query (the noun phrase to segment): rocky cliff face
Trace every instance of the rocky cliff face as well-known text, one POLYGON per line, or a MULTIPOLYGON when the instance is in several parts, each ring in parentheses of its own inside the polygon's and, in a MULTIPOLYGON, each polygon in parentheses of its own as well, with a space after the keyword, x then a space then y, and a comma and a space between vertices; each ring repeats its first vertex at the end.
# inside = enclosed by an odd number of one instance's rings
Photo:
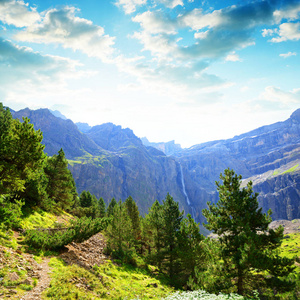
POLYGON ((266 212, 270 207, 273 211, 273 218, 278 219, 282 218, 286 219, 290 219, 298 216, 300 208, 299 189, 299 176, 297 172, 299 168, 300 150, 300 110, 296 110, 288 120, 267 126, 262 127, 245 134, 226 140, 215 141, 194 146, 175 154, 178 160, 184 167, 185 178, 187 178, 186 190, 190 198, 194 202, 198 200, 202 206, 208 201, 216 201, 217 197, 212 197, 213 193, 216 189, 215 182, 219 180, 219 175, 225 168, 229 168, 233 169, 244 178, 248 178, 254 181, 254 190, 260 193, 259 202, 266 212), (210 193, 207 195, 203 195, 200 201, 195 194, 202 189, 210 193))
POLYGON ((150 146, 159 150, 163 152, 167 155, 172 155, 182 150, 180 144, 175 144, 175 142, 174 140, 167 142, 163 142, 157 143, 149 142, 147 138, 145 137, 141 138, 141 140, 145 146, 150 146))
POLYGON ((233 169, 245 178, 244 185, 249 180, 253 181, 255 191, 260 193, 259 201, 265 212, 271 207, 273 214, 273 219, 287 219, 300 218, 300 119, 300 110, 295 111, 288 120, 260 128, 228 140, 222 140, 196 145, 188 149, 175 148, 181 151, 175 151, 171 157, 156 148, 143 145, 142 141, 129 129, 123 129, 119 126, 109 123, 92 127, 84 126, 86 133, 80 132, 75 124, 70 120, 65 120, 56 117, 46 109, 34 111, 27 109, 13 113, 14 118, 29 117, 36 128, 43 131, 44 138, 43 142, 46 146, 46 152, 50 155, 56 154, 60 148, 63 148, 70 163, 70 167, 79 193, 86 189, 98 197, 103 197, 107 203, 112 198, 125 200, 131 194, 144 214, 148 208, 157 199, 161 202, 169 192, 180 204, 180 208, 191 214, 199 221, 204 222, 201 212, 206 206, 207 201, 217 202, 218 198, 215 182, 219 180, 219 175, 227 168, 233 169))

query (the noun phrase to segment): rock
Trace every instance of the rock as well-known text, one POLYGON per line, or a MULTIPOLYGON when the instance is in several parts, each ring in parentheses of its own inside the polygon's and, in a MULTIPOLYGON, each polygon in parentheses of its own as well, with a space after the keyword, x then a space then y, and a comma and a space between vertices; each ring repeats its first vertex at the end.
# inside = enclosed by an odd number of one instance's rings
POLYGON ((20 280, 19 279, 19 277, 16 272, 12 272, 14 273, 9 273, 8 276, 9 281, 13 281, 12 282, 20 280))
POLYGON ((33 280, 29 277, 25 279, 22 283, 28 285, 32 285, 33 284, 33 280))

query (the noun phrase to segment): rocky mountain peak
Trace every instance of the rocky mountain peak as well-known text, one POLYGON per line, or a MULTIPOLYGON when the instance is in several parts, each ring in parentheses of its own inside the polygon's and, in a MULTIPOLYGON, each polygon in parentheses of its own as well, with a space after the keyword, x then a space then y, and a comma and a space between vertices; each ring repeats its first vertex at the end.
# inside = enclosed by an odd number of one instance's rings
POLYGON ((294 121, 298 123, 300 123, 300 109, 298 109, 294 112, 293 112, 290 118, 294 121))
POLYGON ((135 135, 131 129, 127 128, 123 129, 120 125, 115 125, 112 123, 107 123, 95 126, 91 128, 87 134, 94 142, 102 148, 111 151, 116 151, 123 147, 127 147, 133 145, 137 146, 141 146, 142 144, 141 140, 135 135))

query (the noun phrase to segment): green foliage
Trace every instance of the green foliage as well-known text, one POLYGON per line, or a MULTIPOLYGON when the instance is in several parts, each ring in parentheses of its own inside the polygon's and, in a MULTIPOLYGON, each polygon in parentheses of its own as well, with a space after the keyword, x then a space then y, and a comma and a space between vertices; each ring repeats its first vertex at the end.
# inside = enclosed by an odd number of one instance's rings
POLYGON ((129 217, 127 208, 125 204, 120 201, 113 207, 113 213, 110 218, 112 218, 108 226, 106 231, 108 239, 107 246, 107 250, 113 254, 113 256, 121 259, 126 261, 130 260, 130 259, 135 251, 134 248, 134 239, 132 225, 130 217, 129 217))
POLYGON ((50 288, 45 291, 44 296, 47 299, 123 299, 159 299, 174 291, 171 288, 161 283, 158 279, 152 278, 146 270, 139 269, 129 265, 124 265, 118 266, 109 261, 99 266, 95 265, 92 273, 76 265, 66 265, 60 260, 56 258, 52 258, 49 265, 52 269, 50 288))
POLYGON ((186 218, 183 219, 180 225, 180 229, 178 239, 178 253, 180 260, 180 264, 179 268, 180 272, 179 280, 177 280, 181 286, 185 285, 188 279, 193 280, 195 279, 195 269, 197 265, 202 265, 204 260, 204 254, 202 242, 204 238, 199 231, 199 224, 195 223, 195 222, 189 213, 186 218))
MULTIPOLYGON (((288 275, 294 269, 293 265, 294 261, 286 258, 282 258, 277 255, 276 249, 280 246, 283 235, 283 227, 273 230, 268 228, 271 221, 270 212, 263 214, 261 209, 258 204, 257 198, 258 194, 253 194, 252 187, 252 182, 249 182, 246 188, 240 189, 241 180, 241 176, 236 175, 233 170, 227 169, 221 177, 222 184, 218 182, 217 187, 219 194, 219 200, 217 204, 212 204, 208 203, 208 209, 203 210, 203 214, 208 221, 207 228, 218 234, 221 247, 221 256, 223 263, 224 272, 229 280, 236 288, 238 294, 250 295, 255 288, 265 288, 276 283, 275 279, 279 277, 288 275), (268 277, 263 276, 267 270, 268 277)), ((280 289, 283 285, 283 280, 277 288, 280 289)), ((288 282, 286 286, 290 286, 288 282)))
POLYGON ((21 219, 20 223, 20 227, 23 229, 47 228, 54 228, 55 225, 57 220, 56 216, 41 209, 27 209, 24 213, 23 217, 21 219))
POLYGON ((74 203, 76 196, 77 196, 76 189, 73 177, 68 167, 68 163, 65 157, 65 154, 61 148, 57 154, 47 158, 44 170, 48 180, 47 188, 47 192, 48 196, 54 204, 56 208, 60 208, 62 209, 69 210, 74 203))
POLYGON ((299 164, 296 165, 287 170, 282 173, 283 174, 291 173, 295 171, 299 166, 299 164))
POLYGON ((190 215, 187 215, 187 218, 183 218, 183 212, 180 212, 178 203, 174 201, 172 197, 168 194, 162 204, 155 200, 148 213, 143 220, 142 225, 142 241, 147 261, 158 266, 161 272, 167 273, 171 283, 175 286, 185 286, 190 276, 194 278, 196 265, 202 263, 203 257, 201 249, 201 242, 204 238, 199 231, 199 224, 196 224, 190 215))
POLYGON ((75 221, 71 222, 71 227, 66 229, 58 230, 27 230, 25 236, 25 243, 30 246, 37 249, 50 250, 58 250, 62 248, 66 245, 72 242, 81 242, 88 239, 88 238, 104 229, 107 225, 107 219, 96 219, 92 220, 91 218, 82 218, 75 221))
POLYGON ((107 211, 107 216, 109 217, 113 215, 114 209, 114 208, 117 203, 115 199, 116 198, 112 198, 108 206, 107 211))
POLYGON ((141 233, 140 216, 138 208, 135 202, 130 195, 125 201, 125 203, 124 203, 127 210, 127 214, 130 220, 132 232, 134 240, 134 245, 136 249, 136 251, 139 247, 139 242, 141 238, 141 233))
POLYGON ((30 124, 28 118, 24 118, 22 123, 18 120, 13 120, 9 109, 3 107, 2 103, 0 103, 0 158, 1 156, 0 165, 0 194, 18 193, 24 191, 26 180, 36 178, 36 171, 40 169, 42 165, 45 156, 43 152, 44 147, 41 143, 43 137, 41 131, 35 131, 32 124, 30 124))
POLYGON ((106 213, 106 205, 103 198, 100 198, 98 202, 99 217, 101 218, 105 217, 106 213))
POLYGON ((22 122, 17 119, 13 119, 9 110, 0 103, 0 203, 0 226, 16 226, 16 221, 20 216, 20 209, 23 204, 26 208, 37 206, 49 211, 64 209, 69 209, 73 203, 76 196, 77 195, 73 178, 67 167, 67 163, 62 148, 57 155, 47 158, 43 151, 45 146, 41 144, 43 137, 41 130, 36 131, 28 118, 23 118, 22 122))
POLYGON ((11 228, 19 228, 20 218, 22 214, 22 213, 21 209, 24 203, 20 200, 18 202, 18 200, 11 202, 8 195, 0 195, 0 230, 5 230, 11 228))

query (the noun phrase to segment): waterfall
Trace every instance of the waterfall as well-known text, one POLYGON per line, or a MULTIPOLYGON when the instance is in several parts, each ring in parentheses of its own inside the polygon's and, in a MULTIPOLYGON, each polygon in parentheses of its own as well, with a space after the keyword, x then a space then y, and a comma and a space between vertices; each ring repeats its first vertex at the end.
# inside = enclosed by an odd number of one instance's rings
POLYGON ((182 185, 182 189, 186 199, 188 205, 190 206, 190 204, 191 204, 188 196, 186 192, 184 180, 182 168, 181 163, 180 165, 181 181, 182 185))
POLYGON ((192 206, 186 191, 184 180, 183 172, 182 167, 182 166, 179 162, 180 168, 181 180, 182 186, 182 190, 184 195, 186 199, 186 201, 188 205, 191 209, 191 214, 193 219, 196 220, 195 217, 196 219, 196 211, 194 207, 192 206))

